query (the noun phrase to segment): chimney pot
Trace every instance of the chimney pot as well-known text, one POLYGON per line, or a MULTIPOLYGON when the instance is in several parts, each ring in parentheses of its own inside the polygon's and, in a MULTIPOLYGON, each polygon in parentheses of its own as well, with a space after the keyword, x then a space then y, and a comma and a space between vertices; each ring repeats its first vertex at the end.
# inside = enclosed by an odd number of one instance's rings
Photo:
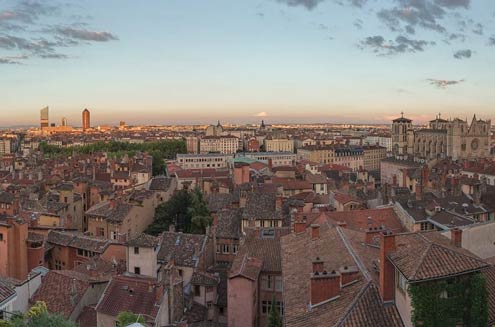
POLYGON ((311 233, 312 239, 318 239, 320 235, 320 226, 317 224, 312 224, 311 227, 311 233))

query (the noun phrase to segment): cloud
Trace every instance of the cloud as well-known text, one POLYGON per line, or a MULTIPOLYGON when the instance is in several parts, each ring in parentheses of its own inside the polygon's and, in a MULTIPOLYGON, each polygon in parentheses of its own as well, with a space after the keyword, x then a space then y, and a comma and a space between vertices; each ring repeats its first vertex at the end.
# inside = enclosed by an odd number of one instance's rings
POLYGON ((481 23, 477 23, 474 28, 473 30, 473 34, 474 33, 478 35, 483 35, 484 33, 484 27, 481 23))
POLYGON ((356 28, 361 30, 363 27, 363 21, 360 19, 356 19, 353 24, 356 28))
POLYGON ((410 39, 404 36, 399 36, 393 41, 386 41, 383 36, 372 36, 368 37, 361 41, 358 46, 362 49, 369 49, 377 54, 384 55, 392 55, 404 53, 408 53, 423 52, 426 46, 434 44, 434 43, 423 40, 418 40, 410 39))
POLYGON ((446 89, 446 88, 451 86, 460 84, 466 81, 464 79, 458 80, 449 80, 431 79, 427 79, 426 82, 427 80, 430 84, 442 89, 446 89))
POLYGON ((464 59, 471 58, 472 54, 472 51, 470 49, 466 49, 464 50, 459 50, 457 51, 453 54, 454 58, 459 59, 464 59))
POLYGON ((449 11, 460 9, 465 9, 469 8, 470 0, 395 0, 396 6, 382 9, 377 13, 378 18, 392 31, 400 31, 403 23, 411 28, 418 26, 423 28, 441 33, 446 33, 447 29, 439 22, 447 15, 449 11))
POLYGON ((260 112, 256 114, 255 113, 255 117, 266 117, 268 116, 267 112, 260 112))
POLYGON ((74 39, 88 41, 105 42, 114 40, 118 40, 117 36, 113 35, 112 33, 106 32, 91 31, 84 29, 77 29, 69 27, 59 28, 58 27, 57 32, 64 36, 74 39))
POLYGON ((118 36, 106 31, 93 31, 83 19, 89 20, 91 18, 86 15, 65 14, 64 10, 67 6, 56 1, 26 0, 21 0, 11 7, 0 11, 0 48, 13 54, 2 57, 2 63, 19 63, 18 57, 27 52, 28 57, 22 60, 38 58, 45 59, 68 59, 67 55, 60 53, 59 49, 85 45, 91 42, 104 42, 118 40, 118 36), (50 25, 45 22, 56 16, 59 23, 55 25, 50 25))
POLYGON ((22 64, 22 61, 27 59, 30 58, 26 55, 21 55, 17 56, 14 56, 0 57, 0 64, 14 64, 19 65, 17 64, 22 64))
POLYGON ((300 6, 304 7, 309 10, 312 10, 322 2, 325 0, 278 0, 278 2, 283 3, 289 6, 294 7, 300 6))
POLYGON ((491 36, 488 41, 488 45, 491 46, 495 46, 495 35, 493 36, 491 36))

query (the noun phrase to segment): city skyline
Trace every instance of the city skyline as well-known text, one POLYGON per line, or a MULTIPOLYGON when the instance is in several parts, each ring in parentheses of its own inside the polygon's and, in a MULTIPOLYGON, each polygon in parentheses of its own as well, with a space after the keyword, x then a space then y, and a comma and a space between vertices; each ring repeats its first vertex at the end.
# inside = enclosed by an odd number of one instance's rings
POLYGON ((495 64, 494 48, 495 4, 489 1, 452 0, 355 1, 311 0, 282 0, 245 3, 219 0, 206 3, 188 1, 153 1, 148 7, 127 1, 88 1, 77 5, 71 2, 1 1, 0 6, 0 86, 3 95, 0 107, 11 114, 0 121, 1 126, 36 125, 39 109, 50 105, 52 122, 59 122, 63 116, 74 126, 79 125, 81 111, 88 107, 94 114, 94 124, 115 124, 122 120, 135 124, 209 124, 219 119, 234 123, 267 121, 279 123, 312 122, 345 123, 387 123, 402 111, 417 123, 424 123, 442 112, 444 117, 470 118, 475 113, 486 119, 492 118, 495 98, 489 87, 495 78, 488 68, 495 64))

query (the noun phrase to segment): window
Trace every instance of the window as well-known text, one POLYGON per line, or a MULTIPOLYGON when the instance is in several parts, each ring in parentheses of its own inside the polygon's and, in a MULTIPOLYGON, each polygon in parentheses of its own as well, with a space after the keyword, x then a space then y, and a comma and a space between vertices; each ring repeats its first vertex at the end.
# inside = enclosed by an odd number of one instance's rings
POLYGON ((222 244, 222 253, 225 254, 229 254, 230 252, 230 246, 227 244, 222 244))
POLYGON ((112 231, 111 234, 111 239, 116 240, 117 240, 118 234, 118 232, 116 231, 112 231))
POLYGON ((194 296, 198 297, 199 296, 201 295, 200 288, 200 286, 198 285, 194 285, 194 296))
POLYGON ((397 286, 401 291, 406 292, 407 290, 407 280, 403 274, 398 271, 397 272, 397 286))
POLYGON ((273 288, 273 277, 269 275, 263 275, 261 279, 261 288, 264 290, 272 290, 273 288))
POLYGON ((55 270, 62 270, 62 262, 59 260, 55 260, 55 270))
POLYGON ((421 225, 420 228, 421 226, 421 231, 429 230, 430 229, 429 224, 428 222, 423 222, 419 225, 421 225))
POLYGON ((283 288, 282 277, 280 276, 275 276, 275 290, 278 292, 282 292, 283 288))
POLYGON ((233 246, 233 254, 237 254, 238 250, 238 246, 239 245, 235 244, 233 246))
POLYGON ((271 301, 262 301, 262 314, 264 314, 264 315, 269 313, 271 305, 271 301))
POLYGON ((3 241, 3 235, 4 234, 0 233, 0 241, 3 241))
POLYGON ((134 267, 134 273, 139 275, 140 273, 140 267, 134 267))
POLYGON ((100 237, 104 237, 105 235, 105 233, 104 228, 100 227, 99 227, 97 228, 96 229, 96 236, 100 237))
POLYGON ((217 254, 221 253, 221 244, 217 244, 216 247, 216 252, 217 254))
POLYGON ((139 247, 134 247, 134 253, 135 255, 139 255, 139 247))

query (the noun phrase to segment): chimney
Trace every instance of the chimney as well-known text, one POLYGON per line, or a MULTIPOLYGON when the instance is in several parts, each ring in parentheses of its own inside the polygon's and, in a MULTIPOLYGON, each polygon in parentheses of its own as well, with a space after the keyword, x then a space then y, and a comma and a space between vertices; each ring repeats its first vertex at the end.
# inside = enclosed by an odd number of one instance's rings
POLYGON ((419 201, 421 201, 423 197, 423 193, 422 186, 421 182, 417 184, 416 183, 415 192, 416 200, 419 201))
POLYGON ((315 272, 311 274, 311 281, 310 285, 311 291, 311 305, 314 306, 327 301, 338 298, 340 295, 340 273, 335 271, 328 272, 326 271, 320 272, 315 272))
POLYGON ((296 233, 300 233, 305 231, 306 227, 306 223, 297 221, 297 222, 294 223, 294 232, 296 233))
POLYGON ((371 227, 366 230, 365 239, 365 244, 368 245, 379 247, 380 245, 380 239, 381 239, 380 235, 383 230, 382 227, 371 227))
POLYGON ((317 224, 312 224, 311 227, 311 235, 312 239, 318 239, 320 235, 320 226, 317 224))
POLYGON ((322 273, 324 269, 323 268, 323 262, 319 257, 315 257, 317 258, 312 262, 312 272, 315 273, 322 273))
POLYGON ((155 299, 156 303, 160 303, 163 296, 164 291, 164 287, 162 283, 159 283, 161 284, 155 286, 155 299))
POLYGON ((389 302, 394 300, 395 284, 395 269, 393 265, 388 258, 389 253, 395 251, 395 236, 390 232, 384 231, 382 234, 380 249, 380 274, 379 278, 380 286, 380 294, 384 302, 389 302))
POLYGON ((462 246, 462 230, 458 228, 453 228, 449 231, 451 232, 451 244, 455 246, 456 247, 461 248, 462 246))
POLYGON ((216 213, 212 213, 212 226, 217 226, 218 224, 218 214, 216 213))
POLYGON ((359 271, 358 267, 356 266, 344 266, 339 269, 339 270, 341 277, 341 287, 342 287, 348 286, 358 281, 359 271))
POLYGON ((271 171, 273 167, 273 162, 271 158, 269 158, 268 161, 268 167, 271 171))

